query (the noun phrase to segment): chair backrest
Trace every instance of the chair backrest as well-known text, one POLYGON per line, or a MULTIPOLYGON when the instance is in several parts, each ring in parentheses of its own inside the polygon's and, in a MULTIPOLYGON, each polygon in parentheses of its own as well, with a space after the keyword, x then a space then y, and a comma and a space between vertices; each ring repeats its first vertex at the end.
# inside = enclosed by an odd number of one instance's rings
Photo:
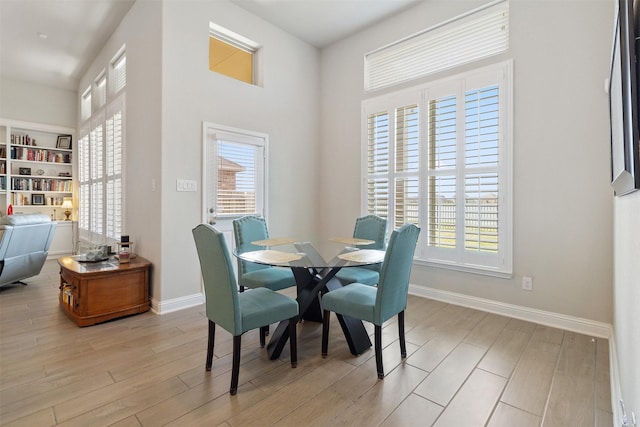
POLYGON ((356 220, 353 237, 363 239, 373 240, 376 242, 370 245, 360 246, 365 249, 374 249, 383 250, 385 246, 385 239, 387 223, 387 220, 375 215, 369 215, 355 219, 356 220))
POLYGON ((421 229, 412 224, 406 224, 392 232, 381 269, 374 312, 374 317, 376 324, 381 324, 390 318, 406 308, 408 288, 413 259, 418 237, 421 229))
MULTIPOLYGON (((251 244, 251 242, 259 240, 264 240, 269 238, 266 222, 265 218, 254 216, 245 216, 233 221, 234 236, 236 245, 236 250, 240 253, 256 250, 265 249, 262 247, 251 244)), ((243 274, 270 267, 269 266, 243 261, 237 258, 238 268, 238 273, 241 278, 243 274)))
POLYGON ((192 230, 199 258, 204 283, 206 304, 206 313, 208 318, 228 331, 235 336, 242 334, 241 314, 238 297, 238 289, 227 244, 223 234, 208 224, 200 224, 192 230))
POLYGON ((52 242, 56 226, 47 215, 39 214, 6 215, 0 221, 0 286, 8 284, 35 276, 40 273, 48 255, 48 251, 52 242))

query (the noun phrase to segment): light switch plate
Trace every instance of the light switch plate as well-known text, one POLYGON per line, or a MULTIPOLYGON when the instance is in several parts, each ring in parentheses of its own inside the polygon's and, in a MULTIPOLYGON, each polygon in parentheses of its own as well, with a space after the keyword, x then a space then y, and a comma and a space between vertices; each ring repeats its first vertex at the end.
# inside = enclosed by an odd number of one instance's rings
POLYGON ((176 186, 176 190, 180 192, 196 192, 197 190, 197 182, 193 180, 177 179, 176 186))

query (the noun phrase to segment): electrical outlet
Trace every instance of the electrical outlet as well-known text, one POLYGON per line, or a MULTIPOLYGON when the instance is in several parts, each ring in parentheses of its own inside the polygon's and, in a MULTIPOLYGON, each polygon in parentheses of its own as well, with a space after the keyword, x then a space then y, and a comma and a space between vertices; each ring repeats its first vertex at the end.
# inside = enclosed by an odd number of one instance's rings
POLYGON ((532 291, 533 289, 533 281, 532 277, 524 276, 522 279, 522 288, 523 290, 532 291))

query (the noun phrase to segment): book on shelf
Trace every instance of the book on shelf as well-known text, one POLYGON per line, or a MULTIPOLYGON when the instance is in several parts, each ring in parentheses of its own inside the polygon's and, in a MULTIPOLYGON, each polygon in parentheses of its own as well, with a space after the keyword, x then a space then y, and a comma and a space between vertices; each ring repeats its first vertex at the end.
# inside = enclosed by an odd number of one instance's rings
POLYGON ((54 151, 46 149, 37 149, 21 147, 11 147, 11 158, 16 160, 29 161, 34 161, 54 163, 71 163, 71 153, 54 151))
POLYGON ((32 138, 27 134, 19 134, 15 133, 17 134, 11 134, 10 138, 11 144, 19 145, 36 146, 36 140, 32 138))
POLYGON ((45 178, 24 178, 12 177, 11 182, 13 191, 47 191, 72 192, 72 181, 68 180, 45 178))

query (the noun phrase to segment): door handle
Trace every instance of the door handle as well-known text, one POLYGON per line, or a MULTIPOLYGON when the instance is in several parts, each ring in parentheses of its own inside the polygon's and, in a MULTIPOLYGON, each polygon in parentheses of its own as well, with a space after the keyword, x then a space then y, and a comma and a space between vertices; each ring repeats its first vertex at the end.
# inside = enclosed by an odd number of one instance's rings
POLYGON ((213 219, 210 219, 209 222, 210 225, 215 225, 216 223, 217 222, 213 219))

